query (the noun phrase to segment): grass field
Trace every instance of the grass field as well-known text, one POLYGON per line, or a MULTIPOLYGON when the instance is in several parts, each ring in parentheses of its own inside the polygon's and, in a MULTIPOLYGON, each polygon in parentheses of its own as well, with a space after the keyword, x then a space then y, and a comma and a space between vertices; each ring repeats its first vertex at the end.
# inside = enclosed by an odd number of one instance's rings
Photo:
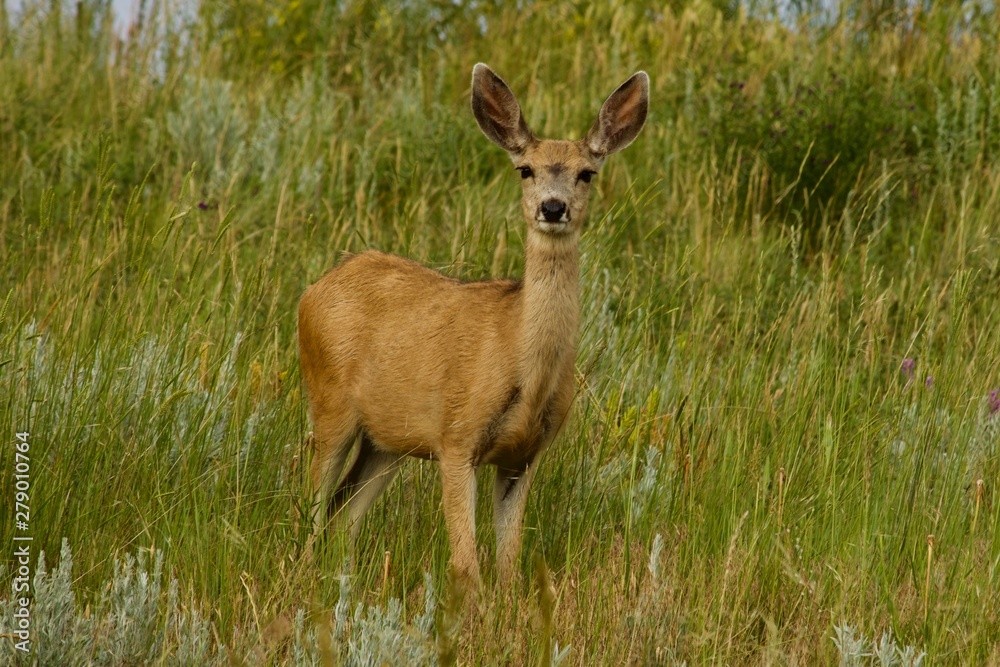
POLYGON ((1000 665, 1000 18, 989 3, 849 2, 821 20, 695 1, 573 4, 554 2, 348 2, 204 2, 190 24, 154 1, 129 35, 115 34, 104 3, 32 3, 18 16, 0 12, 0 382, 0 635, 14 633, 19 536, 30 535, 33 655, 0 642, 4 664, 431 664, 1000 665), (436 467, 413 461, 364 521, 351 578, 344 579, 343 547, 332 540, 311 565, 302 560, 307 421, 295 340, 298 295, 348 251, 376 248, 405 255, 462 279, 520 275, 523 265, 518 176, 506 156, 480 134, 467 104, 471 68, 485 60, 512 85, 535 132, 548 137, 581 137, 609 91, 639 68, 651 75, 651 111, 642 135, 596 177, 582 253, 578 395, 570 422, 545 456, 529 500, 519 588, 503 591, 494 582, 489 494, 480 493, 478 538, 485 585, 475 613, 463 621, 448 600, 446 539, 436 467), (29 528, 17 528, 17 443, 30 457, 29 528))

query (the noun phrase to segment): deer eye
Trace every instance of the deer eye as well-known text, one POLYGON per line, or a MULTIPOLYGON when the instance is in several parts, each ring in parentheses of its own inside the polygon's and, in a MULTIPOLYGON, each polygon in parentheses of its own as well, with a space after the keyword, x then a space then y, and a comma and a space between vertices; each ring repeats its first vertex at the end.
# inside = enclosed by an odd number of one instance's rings
POLYGON ((530 167, 526 166, 522 166, 516 168, 520 173, 522 179, 526 179, 534 176, 534 172, 530 167))
POLYGON ((590 170, 582 170, 578 175, 578 180, 586 183, 590 183, 592 178, 597 172, 590 170))

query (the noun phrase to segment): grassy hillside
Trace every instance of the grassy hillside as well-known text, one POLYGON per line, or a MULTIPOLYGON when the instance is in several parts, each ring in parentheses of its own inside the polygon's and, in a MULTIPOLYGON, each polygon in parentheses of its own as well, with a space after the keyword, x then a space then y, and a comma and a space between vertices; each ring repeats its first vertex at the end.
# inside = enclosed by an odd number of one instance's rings
POLYGON ((103 3, 32 3, 18 16, 0 12, 0 540, 1 634, 13 629, 16 536, 31 535, 33 625, 40 664, 203 664, 375 664, 407 653, 412 661, 470 664, 1000 664, 1000 49, 995 12, 981 3, 850 2, 825 19, 781 17, 711 2, 518 3, 360 2, 204 3, 190 21, 153 2, 130 34, 117 35, 103 3), (471 68, 485 60, 508 80, 538 135, 579 138, 609 92, 638 68, 651 74, 651 111, 642 135, 595 178, 581 271, 583 324, 573 418, 544 458, 529 500, 520 588, 496 589, 488 493, 480 493, 478 536, 486 586, 477 611, 458 630, 446 597, 447 546, 436 467, 412 461, 366 519, 350 579, 336 540, 303 563, 306 417, 295 342, 297 296, 345 253, 372 247, 402 254, 463 279, 519 275, 523 266, 518 174, 476 126, 468 105, 471 68), (17 444, 23 431, 30 446, 30 528, 15 525, 17 444), (555 597, 539 596, 536 579, 549 577, 555 597))

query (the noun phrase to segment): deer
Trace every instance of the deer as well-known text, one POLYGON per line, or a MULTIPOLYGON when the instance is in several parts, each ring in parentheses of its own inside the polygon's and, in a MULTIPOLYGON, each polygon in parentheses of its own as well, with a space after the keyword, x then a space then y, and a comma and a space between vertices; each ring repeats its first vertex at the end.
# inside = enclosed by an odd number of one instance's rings
POLYGON ((363 516, 395 476, 406 456, 436 461, 440 467, 443 511, 448 534, 452 575, 472 589, 481 585, 475 538, 478 469, 485 464, 496 468, 493 496, 498 580, 509 583, 518 573, 526 499, 542 453, 552 443, 568 416, 576 393, 575 365, 580 321, 579 290, 579 245, 592 182, 607 157, 631 144, 645 124, 649 101, 649 76, 638 70, 609 96, 583 140, 541 140, 529 128, 511 88, 490 68, 479 62, 472 72, 471 107, 479 127, 488 139, 507 152, 522 180, 521 209, 526 227, 523 278, 462 282, 411 260, 371 249, 349 256, 306 289, 297 308, 300 363, 313 430, 309 477, 313 496, 311 533, 306 546, 311 557, 314 538, 335 524, 348 528, 353 546, 363 516))

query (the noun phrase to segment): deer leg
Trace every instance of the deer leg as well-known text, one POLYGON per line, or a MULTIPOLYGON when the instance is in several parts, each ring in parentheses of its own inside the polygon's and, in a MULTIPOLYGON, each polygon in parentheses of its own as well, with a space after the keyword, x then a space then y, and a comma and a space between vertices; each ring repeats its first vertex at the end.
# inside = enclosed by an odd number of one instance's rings
POLYGON ((450 561, 455 575, 465 584, 473 588, 479 585, 479 572, 475 540, 475 520, 476 486, 475 468, 470 461, 456 461, 442 460, 441 465, 444 514, 448 531, 451 554, 450 561))
POLYGON ((522 537, 522 526, 528 492, 536 469, 537 457, 525 467, 516 469, 503 467, 498 467, 494 487, 494 514, 496 538, 497 567, 500 581, 508 583, 512 582, 518 573, 518 560, 522 537))
POLYGON ((310 470, 310 476, 313 492, 313 531, 307 543, 307 551, 311 552, 312 545, 316 537, 327 526, 326 505, 335 483, 339 480, 352 449, 357 435, 358 425, 353 416, 340 412, 333 414, 321 413, 317 410, 314 414, 314 452, 310 470))
POLYGON ((399 454, 383 451, 377 448, 368 436, 362 432, 358 455, 353 464, 331 499, 329 509, 329 516, 334 516, 347 510, 347 521, 351 532, 352 544, 356 539, 362 518, 399 471, 402 458, 399 454))

